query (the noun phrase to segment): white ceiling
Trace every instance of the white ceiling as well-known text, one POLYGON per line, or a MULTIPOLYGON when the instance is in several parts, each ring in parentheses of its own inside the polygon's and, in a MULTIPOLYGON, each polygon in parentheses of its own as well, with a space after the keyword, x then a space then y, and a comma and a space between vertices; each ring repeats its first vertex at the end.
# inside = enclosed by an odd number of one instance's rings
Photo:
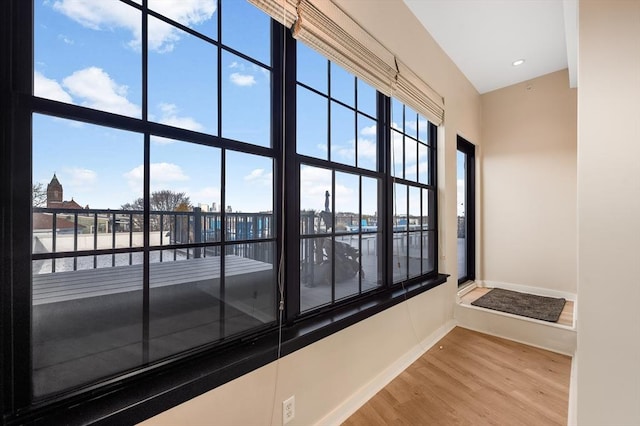
POLYGON ((569 67, 571 87, 577 87, 576 78, 576 0, 403 0, 436 41, 481 94, 569 67), (511 64, 518 59, 525 59, 525 64, 515 67, 511 64))

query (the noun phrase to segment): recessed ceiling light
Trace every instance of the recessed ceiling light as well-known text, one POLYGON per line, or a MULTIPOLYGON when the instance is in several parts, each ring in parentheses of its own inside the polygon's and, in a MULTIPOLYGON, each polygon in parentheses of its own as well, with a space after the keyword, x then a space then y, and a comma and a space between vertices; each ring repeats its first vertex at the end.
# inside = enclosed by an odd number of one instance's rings
POLYGON ((523 59, 519 59, 515 61, 511 64, 514 66, 519 66, 523 64, 524 64, 525 60, 523 59))

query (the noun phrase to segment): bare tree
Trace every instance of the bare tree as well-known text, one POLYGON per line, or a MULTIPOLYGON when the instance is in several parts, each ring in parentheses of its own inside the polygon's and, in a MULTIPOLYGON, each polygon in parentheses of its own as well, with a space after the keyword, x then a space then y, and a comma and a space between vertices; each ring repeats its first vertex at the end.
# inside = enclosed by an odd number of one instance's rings
POLYGON ((46 207, 47 196, 46 189, 42 183, 36 183, 32 185, 32 207, 46 207))
MULTIPOLYGON (((152 193, 150 199, 150 212, 159 211, 165 212, 172 211, 187 211, 191 210, 192 206, 190 199, 184 192, 176 192, 169 190, 161 190, 152 193)), ((131 203, 127 203, 121 206, 121 209, 126 210, 136 210, 143 211, 144 207, 144 202, 143 198, 138 198, 131 203)))
MULTIPOLYGON (((152 231, 160 230, 160 216, 154 212, 171 212, 180 211, 184 212, 192 210, 192 205, 188 196, 183 192, 176 192, 169 190, 153 191, 150 198, 150 227, 152 231)), ((142 213, 144 209, 144 198, 138 198, 132 202, 121 205, 121 210, 135 210, 142 213)), ((142 215, 140 214, 133 218, 135 229, 142 228, 142 215)), ((163 224, 163 230, 169 230, 171 221, 166 218, 163 224)))

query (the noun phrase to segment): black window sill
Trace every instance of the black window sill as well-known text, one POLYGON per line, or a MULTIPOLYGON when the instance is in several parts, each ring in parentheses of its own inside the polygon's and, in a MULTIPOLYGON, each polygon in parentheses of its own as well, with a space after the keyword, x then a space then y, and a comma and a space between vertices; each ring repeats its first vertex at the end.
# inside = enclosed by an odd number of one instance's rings
MULTIPOLYGON (((7 424, 134 424, 158 414, 276 360, 278 355, 278 328, 273 327, 260 336, 233 342, 226 346, 213 351, 186 356, 180 360, 172 360, 160 365, 156 364, 146 371, 133 373, 131 377, 98 386, 92 391, 84 391, 74 396, 68 396, 57 401, 50 401, 23 411, 4 419, 7 424)), ((282 331, 281 356, 285 356, 363 320, 446 282, 448 275, 440 274, 428 280, 410 284, 370 295, 326 312, 322 312, 285 326, 282 331)))

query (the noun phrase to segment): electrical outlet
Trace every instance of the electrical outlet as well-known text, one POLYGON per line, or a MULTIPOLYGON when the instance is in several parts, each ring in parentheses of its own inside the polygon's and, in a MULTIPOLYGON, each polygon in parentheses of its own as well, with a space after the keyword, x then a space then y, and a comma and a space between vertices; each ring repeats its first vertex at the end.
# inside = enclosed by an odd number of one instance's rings
POLYGON ((287 399, 283 401, 283 425, 286 424, 292 420, 295 416, 295 396, 292 396, 287 399))

